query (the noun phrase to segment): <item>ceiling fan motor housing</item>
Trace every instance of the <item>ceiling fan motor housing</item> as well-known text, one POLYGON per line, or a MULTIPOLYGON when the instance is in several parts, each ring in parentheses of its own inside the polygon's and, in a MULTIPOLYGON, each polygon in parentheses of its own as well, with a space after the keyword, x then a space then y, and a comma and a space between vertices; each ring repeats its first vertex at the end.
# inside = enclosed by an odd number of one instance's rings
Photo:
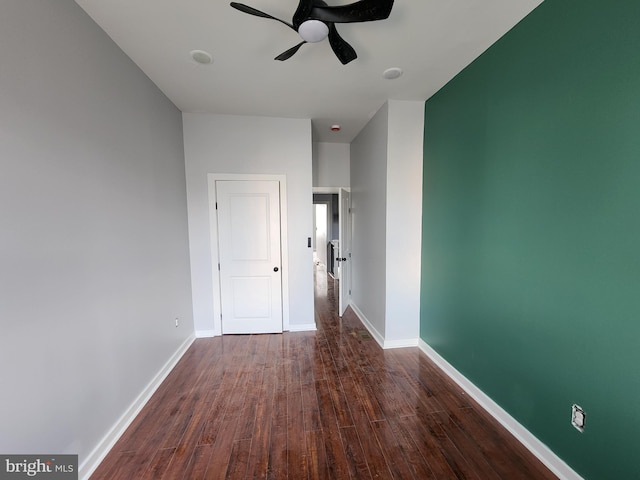
POLYGON ((328 37, 331 48, 342 64, 346 65, 357 58, 357 54, 351 45, 339 35, 335 25, 337 23, 367 22, 386 19, 390 15, 394 0, 360 0, 346 5, 330 6, 323 0, 300 0, 291 23, 241 3, 235 2, 230 3, 231 7, 248 14, 277 21, 296 31, 302 37, 303 41, 274 58, 281 61, 289 59, 298 51, 303 44, 320 42, 328 37))

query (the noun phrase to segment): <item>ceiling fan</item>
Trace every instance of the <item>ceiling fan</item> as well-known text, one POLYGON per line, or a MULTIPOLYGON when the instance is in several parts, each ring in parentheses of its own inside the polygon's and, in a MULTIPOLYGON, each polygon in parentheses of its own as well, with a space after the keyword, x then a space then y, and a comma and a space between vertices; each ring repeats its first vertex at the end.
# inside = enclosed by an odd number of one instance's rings
POLYGON ((294 30, 301 36, 303 41, 274 58, 281 61, 289 59, 306 43, 317 43, 328 37, 332 50, 344 66, 358 57, 351 45, 344 40, 338 33, 335 24, 342 23, 366 22, 386 19, 390 15, 394 0, 361 0, 348 5, 336 6, 329 6, 322 0, 300 0, 291 23, 277 18, 244 4, 236 2, 230 2, 231 7, 248 14, 278 21, 294 30))

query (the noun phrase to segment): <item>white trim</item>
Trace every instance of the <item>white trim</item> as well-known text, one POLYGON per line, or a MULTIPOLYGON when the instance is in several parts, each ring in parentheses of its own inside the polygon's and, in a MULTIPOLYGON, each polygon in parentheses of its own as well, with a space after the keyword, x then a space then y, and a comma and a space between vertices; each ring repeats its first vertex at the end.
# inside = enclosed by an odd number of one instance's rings
POLYGON ((382 349, 394 349, 399 348, 414 347, 418 346, 418 339, 385 340, 384 336, 376 329, 357 306, 351 301, 349 305, 368 331, 380 346, 382 349))
POLYGON ((312 324, 299 324, 289 325, 289 327, 288 331, 293 332, 313 331, 317 331, 317 327, 315 323, 310 323, 312 324))
POLYGON ((352 301, 349 306, 351 307, 354 312, 358 317, 365 327, 380 346, 382 348, 384 348, 384 338, 375 328, 358 307, 352 301))
POLYGON ((155 392, 179 361, 194 341, 195 337, 191 334, 181 345, 150 382, 103 438, 80 466, 78 472, 79 478, 84 480, 88 479, 106 456, 150 399, 155 392))
POLYGON ((220 336, 220 333, 216 333, 216 331, 214 330, 199 330, 195 332, 195 337, 198 338, 209 338, 213 337, 220 336))
POLYGON ((420 338, 418 347, 468 394, 485 410, 491 415, 533 454, 555 474, 562 480, 584 480, 574 471, 569 466, 493 400, 458 371, 425 342, 420 338))
POLYGON ((419 338, 414 338, 412 339, 386 340, 384 342, 383 348, 386 349, 407 348, 408 347, 417 347, 419 338))
POLYGON ((258 181, 263 180, 278 181, 280 185, 281 261, 282 277, 282 327, 283 331, 289 330, 290 315, 289 282, 288 217, 287 188, 287 175, 259 174, 232 174, 208 173, 208 179, 210 242, 212 269, 213 301, 213 328, 214 336, 222 335, 221 314, 221 300, 220 283, 218 267, 218 248, 217 241, 218 237, 217 218, 215 206, 216 199, 215 181, 258 181))
POLYGON ((312 189, 312 193, 317 194, 338 194, 340 190, 340 189, 344 189, 348 191, 350 191, 350 187, 348 186, 343 186, 341 187, 313 187, 312 189))

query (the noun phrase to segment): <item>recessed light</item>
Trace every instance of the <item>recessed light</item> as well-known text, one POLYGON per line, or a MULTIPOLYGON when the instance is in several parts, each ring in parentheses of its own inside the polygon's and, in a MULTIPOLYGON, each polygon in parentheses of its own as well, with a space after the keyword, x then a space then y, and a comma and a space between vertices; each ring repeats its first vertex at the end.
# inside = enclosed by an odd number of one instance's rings
POLYGON ((212 63, 213 61, 212 57, 208 52, 201 50, 193 50, 189 53, 194 61, 200 64, 206 65, 212 63))
POLYGON ((403 73, 402 69, 398 67, 393 67, 388 69, 383 72, 383 77, 390 80, 399 78, 403 73))

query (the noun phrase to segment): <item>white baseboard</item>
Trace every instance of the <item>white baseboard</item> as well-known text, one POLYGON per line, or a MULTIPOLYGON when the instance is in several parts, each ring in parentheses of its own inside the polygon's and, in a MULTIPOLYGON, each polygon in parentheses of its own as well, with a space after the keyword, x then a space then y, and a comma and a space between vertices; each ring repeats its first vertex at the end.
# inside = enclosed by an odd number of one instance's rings
POLYGON ((417 347, 419 338, 394 340, 385 340, 384 336, 375 328, 358 307, 354 303, 350 303, 350 306, 354 312, 358 317, 365 327, 380 346, 384 349, 390 349, 412 347, 417 347))
POLYGON ((418 347, 484 409, 512 434, 533 454, 555 474, 562 480, 584 480, 561 459, 494 401, 450 364, 431 347, 420 338, 418 347))
POLYGON ((217 336, 220 336, 220 333, 218 333, 214 330, 199 330, 195 332, 195 338, 209 338, 217 336))
POLYGON ((380 346, 384 349, 384 338, 382 334, 375 328, 358 307, 354 303, 350 303, 350 306, 354 312, 358 317, 365 327, 380 346))
POLYGON ((125 412, 98 444, 96 448, 92 451, 79 467, 78 475, 80 479, 88 479, 132 422, 146 404, 157 389, 189 348, 195 339, 193 334, 182 343, 182 344, 125 412))
POLYGON ((405 348, 410 347, 418 347, 418 338, 413 339, 388 340, 384 341, 383 349, 387 349, 405 348))
POLYGON ((317 327, 315 323, 310 323, 312 324, 297 324, 293 325, 289 324, 288 331, 293 332, 314 331, 318 330, 317 329, 317 327))

